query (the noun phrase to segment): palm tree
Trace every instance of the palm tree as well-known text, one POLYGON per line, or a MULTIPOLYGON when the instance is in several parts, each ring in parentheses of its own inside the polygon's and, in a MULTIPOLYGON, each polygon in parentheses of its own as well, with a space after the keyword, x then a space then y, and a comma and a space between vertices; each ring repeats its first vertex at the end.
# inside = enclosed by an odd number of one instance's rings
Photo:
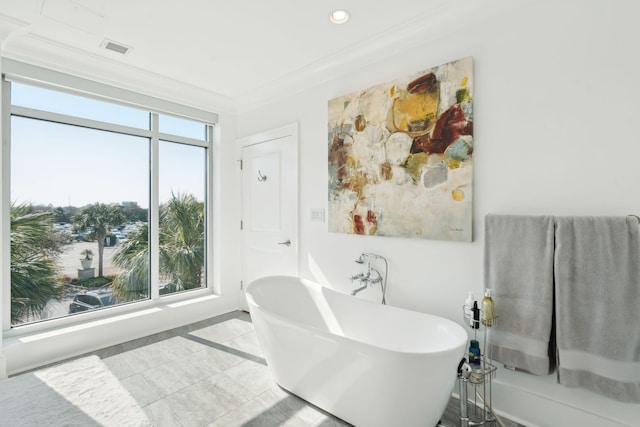
POLYGON ((159 250, 160 264, 160 274, 171 278, 171 285, 175 286, 176 290, 185 290, 201 287, 205 253, 204 248, 204 204, 200 202, 192 195, 172 195, 171 199, 160 210, 160 246, 159 250))
POLYGON ((61 243, 56 237, 51 227, 52 221, 51 212, 31 212, 31 206, 25 204, 16 206, 12 204, 10 210, 10 264, 11 286, 11 317, 12 323, 17 323, 26 318, 39 316, 48 302, 52 299, 60 299, 64 289, 57 279, 56 260, 61 251, 61 243))
MULTIPOLYGON (((160 206, 159 228, 159 265, 160 275, 168 279, 169 283, 164 292, 174 292, 201 287, 205 254, 204 245, 204 204, 191 195, 172 194, 171 198, 167 203, 160 206)), ((137 299, 148 294, 149 267, 148 227, 145 225, 129 235, 127 241, 117 249, 112 260, 114 264, 122 268, 124 272, 118 275, 113 283, 114 292, 118 298, 127 301, 137 299)))
POLYGON ((72 221, 77 231, 81 232, 88 231, 98 241, 98 277, 103 277, 103 258, 105 238, 114 226, 121 224, 124 220, 120 207, 113 205, 109 205, 101 203, 95 203, 84 208, 74 216, 72 221))
POLYGON ((149 267, 148 234, 148 225, 145 224, 136 230, 129 233, 125 242, 115 251, 112 259, 112 263, 121 268, 123 272, 117 275, 112 284, 113 293, 120 302, 132 301, 149 296, 149 267))

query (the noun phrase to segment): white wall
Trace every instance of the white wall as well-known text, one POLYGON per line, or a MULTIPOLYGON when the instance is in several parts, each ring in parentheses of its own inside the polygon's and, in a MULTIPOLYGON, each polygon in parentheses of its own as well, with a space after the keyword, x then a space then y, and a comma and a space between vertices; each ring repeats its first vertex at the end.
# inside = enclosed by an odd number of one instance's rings
MULTIPOLYGON (((386 255, 390 263, 387 303, 441 315, 459 321, 466 292, 472 290, 479 296, 483 287, 483 218, 488 213, 574 215, 616 215, 639 214, 640 148, 637 126, 640 110, 640 61, 637 53, 639 5, 632 1, 597 2, 562 1, 526 3, 499 16, 456 31, 454 35, 404 51, 380 52, 380 60, 348 75, 336 75, 336 79, 238 116, 238 135, 248 135, 298 121, 300 132, 300 273, 343 290, 352 288, 347 277, 359 271, 353 260, 363 251, 386 255), (326 223, 310 222, 310 209, 327 206, 327 103, 329 99, 466 56, 474 57, 474 242, 467 243, 329 234, 326 223)), ((640 405, 621 404, 582 390, 574 390, 557 385, 553 376, 540 378, 500 371, 495 382, 495 406, 515 419, 522 419, 529 425, 563 425, 580 419, 583 425, 631 425, 637 422, 640 405)))

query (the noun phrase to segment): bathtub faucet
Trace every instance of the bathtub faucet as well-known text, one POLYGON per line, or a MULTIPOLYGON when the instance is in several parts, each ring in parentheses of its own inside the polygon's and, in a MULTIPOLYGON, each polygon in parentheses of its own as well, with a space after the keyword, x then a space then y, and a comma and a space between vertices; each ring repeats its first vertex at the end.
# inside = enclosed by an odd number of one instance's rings
POLYGON ((371 269, 376 273, 376 277, 368 277, 367 280, 370 284, 373 284, 382 283, 383 280, 381 275, 379 271, 375 269, 371 269))
POLYGON ((359 282, 362 286, 352 291, 351 294, 353 296, 369 287, 369 279, 368 281, 369 274, 360 273, 350 277, 351 282, 352 281, 359 281, 359 282))
POLYGON ((366 273, 361 273, 351 276, 350 278, 352 282, 358 280, 362 286, 352 291, 351 294, 353 296, 365 289, 374 284, 381 284, 382 292, 382 303, 386 304, 385 294, 386 294, 386 280, 388 272, 388 264, 386 258, 380 255, 369 253, 362 253, 355 262, 361 264, 367 263, 366 273), (384 278, 378 269, 373 266, 372 262, 378 260, 384 260, 385 273, 384 278))
POLYGON ((350 277, 350 279, 352 282, 356 280, 361 281, 365 278, 365 275, 363 273, 359 273, 359 274, 354 275, 350 277))

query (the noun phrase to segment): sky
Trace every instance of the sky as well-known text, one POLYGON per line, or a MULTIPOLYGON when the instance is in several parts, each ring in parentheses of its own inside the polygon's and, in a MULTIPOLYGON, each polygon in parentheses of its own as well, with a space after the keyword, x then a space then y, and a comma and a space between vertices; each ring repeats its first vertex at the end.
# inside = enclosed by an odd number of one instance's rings
MULTIPOLYGON (((27 203, 35 205, 72 206, 81 207, 95 202, 108 203, 137 202, 140 207, 149 208, 149 161, 150 139, 14 116, 11 123, 11 201, 18 204, 27 203)), ((148 113, 136 109, 14 83, 12 87, 12 104, 126 125, 146 129, 149 122, 148 113)), ((204 201, 206 149, 200 147, 160 141, 159 158, 159 194, 161 203, 169 199, 172 193, 190 193, 204 201)), ((160 118, 161 132, 204 140, 204 124, 163 115, 160 118)))

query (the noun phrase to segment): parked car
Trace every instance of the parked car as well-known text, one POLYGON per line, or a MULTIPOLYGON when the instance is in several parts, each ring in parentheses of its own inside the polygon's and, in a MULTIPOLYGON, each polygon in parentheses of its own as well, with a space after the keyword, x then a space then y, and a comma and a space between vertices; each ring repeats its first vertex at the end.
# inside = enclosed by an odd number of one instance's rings
POLYGON ((116 304, 116 301, 111 289, 99 289, 101 290, 88 291, 76 295, 71 303, 69 307, 69 314, 102 308, 116 304))
POLYGON ((177 289, 176 288, 175 284, 169 283, 159 283, 159 293, 160 295, 164 295, 172 293, 175 293, 177 289))

